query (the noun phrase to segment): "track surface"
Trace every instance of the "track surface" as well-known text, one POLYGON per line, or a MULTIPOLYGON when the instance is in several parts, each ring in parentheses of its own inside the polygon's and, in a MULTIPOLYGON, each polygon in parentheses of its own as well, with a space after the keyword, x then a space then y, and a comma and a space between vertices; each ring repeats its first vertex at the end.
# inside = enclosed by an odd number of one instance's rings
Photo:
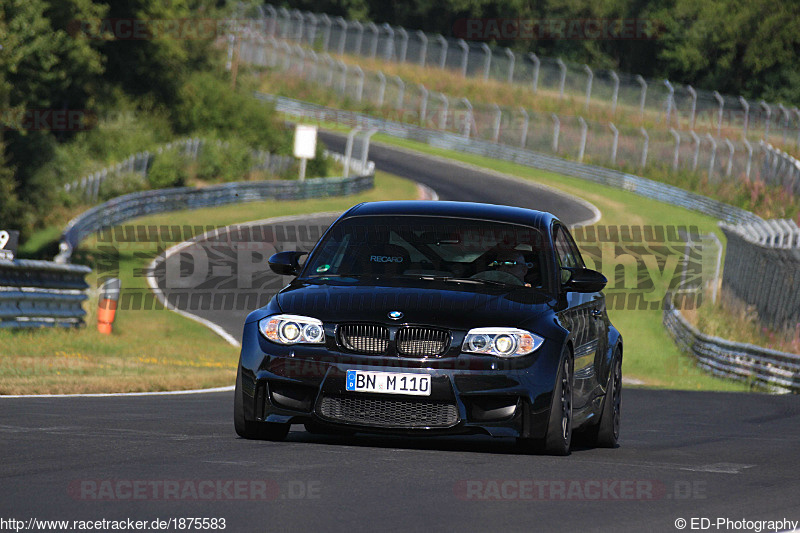
MULTIPOLYGON (((479 437, 419 439, 361 436, 353 438, 312 436, 296 426, 285 443, 252 442, 236 438, 232 426, 232 393, 136 397, 0 399, 0 519, 46 518, 68 520, 202 518, 226 518, 227 531, 339 531, 410 530, 675 531, 676 518, 800 519, 800 465, 800 397, 628 390, 624 391, 621 447, 614 450, 578 449, 568 458, 518 455, 512 441, 479 437), (269 486, 264 500, 237 497, 230 480, 251 487, 269 486), (209 495, 209 481, 221 482, 218 501, 204 500, 209 495), (181 486, 178 498, 164 500, 162 486, 181 486), (135 481, 146 490, 137 496, 131 489, 135 481)), ((479 190, 482 201, 527 202, 523 195, 554 211, 570 223, 590 216, 556 208, 557 198, 542 199, 540 191, 507 190, 510 184, 490 175, 474 176, 474 189, 462 168, 436 170, 438 163, 420 162, 396 151, 376 147, 371 154, 380 169, 410 177, 434 187, 443 199, 460 199, 479 190)), ((246 309, 222 312, 192 311, 217 321, 238 338, 246 309)), ((215 249, 216 267, 229 266, 236 256, 215 249)), ((223 277, 206 288, 210 292, 232 290, 223 277)), ((166 290, 163 263, 155 274, 166 290)), ((180 265, 191 272, 191 254, 180 265)), ((310 222, 325 226, 331 217, 310 222)), ((170 287, 168 298, 180 292, 170 287)))

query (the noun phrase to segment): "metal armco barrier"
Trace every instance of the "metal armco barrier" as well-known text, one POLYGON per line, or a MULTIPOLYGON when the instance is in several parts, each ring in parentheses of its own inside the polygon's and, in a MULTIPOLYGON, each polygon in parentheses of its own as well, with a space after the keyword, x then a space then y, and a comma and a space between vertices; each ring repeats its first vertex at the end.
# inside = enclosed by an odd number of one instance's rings
POLYGON ((46 326, 75 327, 84 325, 83 318, 86 314, 82 307, 82 302, 87 299, 86 291, 89 287, 84 278, 92 270, 88 267, 77 265, 63 265, 45 261, 16 260, 12 261, 0 261, 0 328, 29 328, 46 326))
POLYGON ((472 139, 453 133, 384 120, 358 113, 336 109, 283 97, 257 93, 257 98, 274 103, 277 111, 292 115, 368 129, 376 129, 380 132, 397 137, 418 141, 440 148, 459 151, 517 163, 548 171, 567 175, 626 190, 639 195, 697 211, 731 223, 760 222, 761 218, 752 213, 716 200, 669 185, 638 176, 607 168, 585 164, 510 146, 472 139))
POLYGON ((755 307, 762 322, 778 329, 800 327, 800 229, 794 221, 784 220, 771 220, 766 222, 735 225, 719 224, 727 238, 727 246, 722 287, 731 291, 736 297, 755 307))
POLYGON ((60 252, 54 260, 59 263, 68 262, 72 252, 85 237, 104 228, 111 227, 141 216, 180 210, 220 206, 228 204, 271 199, 290 200, 352 195, 374 187, 374 164, 370 162, 368 166, 369 173, 349 178, 318 178, 301 181, 286 181, 282 180, 232 183, 198 189, 186 187, 145 191, 121 196, 92 208, 71 220, 61 237, 60 252))
POLYGON ((666 328, 678 346, 682 347, 696 358, 700 367, 714 374, 736 380, 755 383, 777 392, 800 392, 800 355, 781 352, 748 344, 739 343, 703 334, 690 325, 669 302, 664 308, 663 321, 666 328))

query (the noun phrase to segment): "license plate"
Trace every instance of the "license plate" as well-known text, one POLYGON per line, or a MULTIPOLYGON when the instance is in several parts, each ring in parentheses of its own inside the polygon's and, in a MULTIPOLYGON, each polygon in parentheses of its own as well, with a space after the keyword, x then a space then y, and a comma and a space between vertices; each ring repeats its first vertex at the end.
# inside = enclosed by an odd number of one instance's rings
POLYGON ((352 370, 348 370, 346 376, 346 391, 395 394, 408 395, 431 396, 431 376, 426 374, 381 372, 352 370))

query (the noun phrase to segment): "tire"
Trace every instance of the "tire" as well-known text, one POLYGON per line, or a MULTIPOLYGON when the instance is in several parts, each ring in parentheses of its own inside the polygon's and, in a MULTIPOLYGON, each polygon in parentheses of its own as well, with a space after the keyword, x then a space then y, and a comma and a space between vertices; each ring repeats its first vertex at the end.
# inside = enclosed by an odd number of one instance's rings
POLYGON ((621 354, 617 349, 612 364, 612 370, 609 377, 609 382, 603 404, 599 421, 594 431, 593 440, 594 447, 613 448, 617 446, 619 437, 620 425, 622 382, 622 370, 621 372, 622 358, 621 354))
POLYGON ((238 368, 235 388, 234 409, 234 427, 237 435, 245 439, 258 440, 281 441, 285 439, 288 434, 290 428, 290 424, 273 423, 247 421, 244 416, 242 386, 241 367, 238 368))
POLYGON ((546 453, 550 455, 563 456, 569 455, 572 441, 573 372, 573 363, 569 349, 565 347, 562 352, 559 369, 556 380, 545 439, 518 439, 518 443, 525 451, 546 453))

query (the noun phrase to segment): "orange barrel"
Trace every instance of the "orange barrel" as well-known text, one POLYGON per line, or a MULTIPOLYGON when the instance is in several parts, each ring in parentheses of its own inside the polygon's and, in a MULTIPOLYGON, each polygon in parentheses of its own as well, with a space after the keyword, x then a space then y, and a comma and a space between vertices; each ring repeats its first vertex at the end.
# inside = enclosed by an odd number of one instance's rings
POLYGON ((120 292, 120 280, 116 278, 110 278, 101 285, 98 312, 98 322, 97 327, 99 332, 105 334, 111 334, 116 310, 120 292))

